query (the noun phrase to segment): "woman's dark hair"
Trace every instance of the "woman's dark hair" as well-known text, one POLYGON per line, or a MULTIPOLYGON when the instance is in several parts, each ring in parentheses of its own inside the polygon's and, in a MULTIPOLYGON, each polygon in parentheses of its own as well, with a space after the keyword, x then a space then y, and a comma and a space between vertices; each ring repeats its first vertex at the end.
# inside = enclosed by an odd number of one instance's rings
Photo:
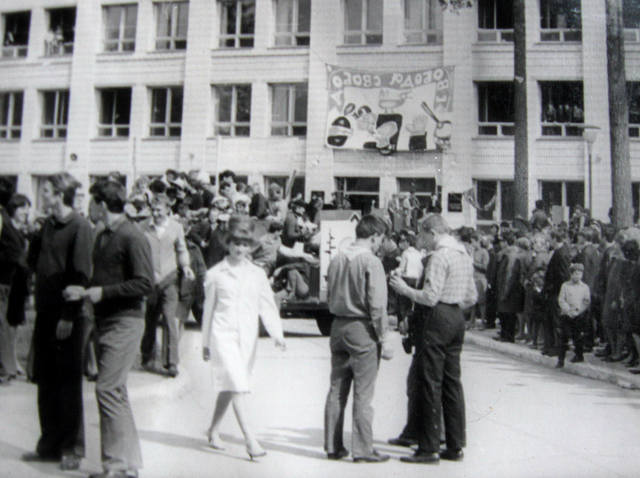
POLYGON ((633 239, 628 239, 630 240, 625 241, 622 247, 622 251, 626 260, 634 262, 638 261, 640 254, 640 248, 637 241, 633 239))
POLYGON ((154 179, 149 185, 149 190, 155 194, 160 194, 165 193, 167 189, 167 185, 162 181, 159 179, 154 179))
POLYGON ((366 239, 374 235, 386 234, 388 227, 384 220, 377 216, 369 214, 362 217, 356 227, 356 238, 361 239, 366 239))
POLYGON ((126 191, 123 185, 118 182, 110 180, 102 180, 93 184, 89 191, 95 202, 100 203, 105 203, 107 210, 112 213, 123 213, 126 200, 126 191))
POLYGON ((416 237, 414 232, 406 229, 401 231, 398 235, 396 243, 397 242, 398 243, 402 240, 406 240, 406 241, 411 247, 415 247, 416 243, 416 237))
POLYGON ((31 202, 29 198, 25 195, 18 193, 14 193, 11 197, 6 205, 6 209, 9 216, 12 217, 17 209, 22 207, 26 205, 31 206, 31 202))

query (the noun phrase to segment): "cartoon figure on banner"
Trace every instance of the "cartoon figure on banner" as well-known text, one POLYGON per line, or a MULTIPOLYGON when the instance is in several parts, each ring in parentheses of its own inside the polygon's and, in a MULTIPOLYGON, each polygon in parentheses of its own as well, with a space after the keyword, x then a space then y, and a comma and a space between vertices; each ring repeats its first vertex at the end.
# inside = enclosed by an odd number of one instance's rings
POLYGON ((419 115, 414 117, 412 122, 404 128, 410 133, 409 142, 409 151, 414 152, 425 151, 427 148, 427 129, 428 117, 423 115, 419 115))
POLYGON ((439 150, 449 149, 451 145, 450 141, 452 132, 452 122, 449 120, 440 121, 439 119, 424 100, 421 104, 423 109, 436 123, 436 128, 434 133, 435 143, 439 150))
POLYGON ((362 146, 366 149, 377 149, 382 155, 390 155, 396 151, 398 139, 402 125, 403 118, 401 114, 392 112, 402 106, 411 93, 408 91, 400 91, 388 88, 381 88, 380 91, 378 104, 385 112, 378 114, 376 122, 375 142, 367 142, 362 146))
POLYGON ((344 145, 349 137, 353 134, 351 123, 347 117, 349 115, 355 110, 355 106, 353 103, 349 103, 344 107, 343 115, 336 118, 332 123, 329 129, 327 141, 330 145, 339 147, 344 145))

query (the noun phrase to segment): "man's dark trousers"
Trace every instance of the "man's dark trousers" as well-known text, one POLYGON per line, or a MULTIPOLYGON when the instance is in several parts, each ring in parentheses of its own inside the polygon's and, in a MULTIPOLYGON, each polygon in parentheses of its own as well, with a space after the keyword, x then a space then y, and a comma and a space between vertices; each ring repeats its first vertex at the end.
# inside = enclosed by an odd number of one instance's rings
POLYGON ((96 383, 96 397, 99 405, 102 461, 105 470, 121 471, 136 470, 142 467, 142 460, 138 435, 128 397, 126 383, 128 374, 135 360, 144 328, 144 318, 129 316, 97 318, 96 323, 98 338, 98 377, 96 383))
POLYGON ((156 336, 156 328, 162 315, 163 338, 162 357, 164 367, 178 364, 178 344, 180 333, 180 322, 177 317, 178 298, 177 272, 171 274, 156 285, 148 298, 145 320, 145 328, 141 346, 142 360, 147 363, 155 358, 156 336))
POLYGON ((423 327, 418 373, 418 389, 420 396, 421 420, 418 425, 419 431, 418 442, 420 451, 431 453, 438 452, 440 447, 441 423, 441 414, 444 414, 446 444, 448 449, 455 450, 460 449, 466 445, 466 433, 465 406, 461 375, 460 356, 464 339, 465 324, 462 310, 456 305, 438 303, 432 310, 423 327))

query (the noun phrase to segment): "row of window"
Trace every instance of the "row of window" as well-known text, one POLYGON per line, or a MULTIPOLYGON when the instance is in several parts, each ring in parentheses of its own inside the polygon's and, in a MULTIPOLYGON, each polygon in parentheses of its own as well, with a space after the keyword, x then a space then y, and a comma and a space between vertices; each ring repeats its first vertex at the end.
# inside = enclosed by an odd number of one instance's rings
MULTIPOLYGON (((582 82, 544 82, 539 82, 540 91, 541 131, 542 136, 581 136, 584 128, 584 111, 583 86, 582 82)), ((492 136, 513 136, 515 129, 514 125, 513 82, 478 82, 477 86, 478 94, 478 134, 492 136)), ((629 137, 640 138, 640 82, 627 82, 627 92, 629 132, 629 137)))
MULTIPOLYGON (((583 86, 581 82, 540 82, 541 136, 582 136, 584 122, 583 86)), ((511 82, 478 82, 477 86, 478 96, 478 134, 482 136, 514 136, 513 86, 511 82)), ((225 136, 250 136, 252 86, 247 84, 213 86, 214 112, 213 134, 225 136)), ((275 84, 270 85, 271 107, 271 136, 306 136, 308 91, 307 83, 275 84)), ((106 88, 97 90, 97 137, 128 137, 129 133, 132 102, 132 88, 106 88)), ((183 102, 183 90, 181 86, 149 88, 150 113, 148 135, 159 137, 179 137, 181 133, 183 102)), ((42 109, 40 138, 65 138, 68 119, 69 95, 68 90, 41 91, 41 105, 42 109)), ((21 135, 23 100, 23 92, 0 92, 0 139, 18 139, 21 135)), ((640 82, 627 82, 629 137, 640 138, 640 82)))
MULTIPOLYGON (((378 45, 383 43, 383 0, 343 0, 343 41, 345 45, 378 45)), ((253 48, 255 39, 256 13, 255 0, 219 0, 219 48, 253 48)), ((581 42, 581 0, 539 0, 540 41, 581 42)), ((279 46, 308 46, 310 35, 311 0, 274 0, 274 45, 279 46)), ((440 44, 442 39, 442 10, 439 0, 403 0, 405 44, 440 44)), ((155 49, 160 50, 185 50, 187 45, 189 1, 164 1, 154 3, 155 27, 155 49)), ((121 5, 103 5, 103 51, 108 52, 132 52, 136 49, 137 3, 126 3, 121 5)), ((513 42, 513 8, 511 0, 478 0, 478 42, 513 42)), ((48 31, 45 38, 45 55, 65 55, 73 52, 75 21, 75 7, 48 9, 48 31)), ((5 13, 2 57, 23 57, 27 55, 30 20, 30 11, 5 13)), ((623 17, 626 41, 640 42, 640 3, 636 0, 623 0, 623 17)))
MULTIPOLYGON (((272 101, 271 124, 271 136, 306 136, 307 124, 307 83, 273 84, 270 89, 272 101)), ((213 131, 215 135, 230 136, 250 136, 251 102, 251 85, 214 85, 213 90, 215 117, 213 131)), ((150 113, 148 135, 152 137, 180 137, 182 128, 183 86, 149 87, 150 113)), ((97 133, 98 137, 128 137, 130 133, 130 122, 132 102, 132 88, 106 88, 97 90, 97 108, 98 112, 97 133)), ((69 90, 41 91, 40 98, 42 111, 39 136, 43 138, 65 138, 67 133, 69 101, 69 90)), ((24 93, 20 91, 10 92, 0 92, 0 139, 17 139, 21 137, 22 115, 24 93)))

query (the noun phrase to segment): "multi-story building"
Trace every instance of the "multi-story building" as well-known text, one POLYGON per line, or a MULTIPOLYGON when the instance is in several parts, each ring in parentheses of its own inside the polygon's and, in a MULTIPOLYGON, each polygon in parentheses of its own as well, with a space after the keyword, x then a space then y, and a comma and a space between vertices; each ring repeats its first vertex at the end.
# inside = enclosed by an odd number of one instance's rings
MULTIPOLYGON (((510 0, 479 0, 461 13, 442 12, 436 0, 4 0, 0 3, 0 173, 15 178, 19 190, 37 197, 42 176, 66 168, 86 183, 115 169, 127 175, 129 185, 138 174, 160 174, 167 169, 203 169, 212 175, 229 168, 251 183, 283 182, 295 169, 297 176, 296 187, 309 197, 312 191, 349 193, 353 203, 383 207, 391 194, 415 189, 419 196, 440 193, 444 210, 455 224, 513 219, 514 131, 512 99, 513 63, 513 19, 510 0), (327 64, 374 71, 417 70, 448 66, 455 67, 451 148, 444 151, 400 152, 387 156, 371 151, 333 149, 326 146, 327 99, 327 64), (493 209, 477 211, 464 202, 463 212, 450 212, 455 194, 473 188, 481 206, 496 198, 493 209)), ((550 205, 589 205, 588 183, 592 184, 593 215, 605 218, 611 201, 605 6, 600 0, 534 0, 526 2, 527 89, 530 204, 542 197, 550 205), (590 162, 583 126, 599 127, 590 162)), ((640 181, 640 7, 637 0, 624 0, 626 76, 629 88, 629 132, 633 181, 640 181)), ((638 205, 638 183, 634 183, 634 203, 638 205)))

